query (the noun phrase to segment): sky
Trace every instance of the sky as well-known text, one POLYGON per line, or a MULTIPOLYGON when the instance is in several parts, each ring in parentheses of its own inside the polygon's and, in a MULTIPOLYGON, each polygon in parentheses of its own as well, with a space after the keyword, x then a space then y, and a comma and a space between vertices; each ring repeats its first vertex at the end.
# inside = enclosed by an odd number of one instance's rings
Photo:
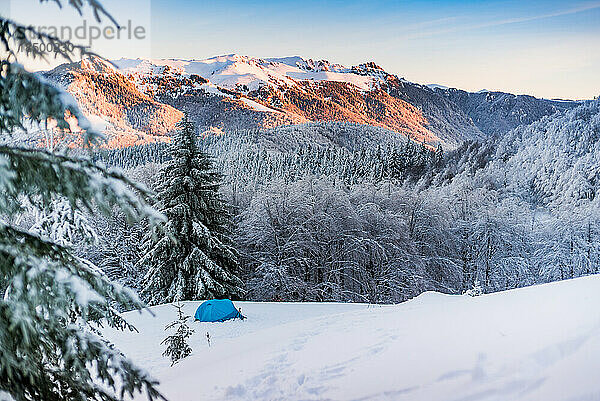
MULTIPOLYGON (((550 98, 588 99, 600 95, 600 1, 553 1, 522 0, 484 1, 461 0, 404 1, 376 0, 366 1, 344 0, 299 1, 277 0, 225 0, 213 1, 179 0, 104 0, 103 4, 123 25, 130 20, 144 28, 147 35, 143 40, 125 44, 98 40, 92 48, 108 58, 206 58, 217 55, 235 53, 258 57, 300 56, 315 59, 325 59, 348 66, 372 60, 387 71, 414 82, 426 84, 435 83, 472 91, 487 89, 550 98)), ((51 18, 49 10, 57 8, 50 4, 32 7, 26 5, 37 0, 11 0, 13 17, 21 17, 41 23, 51 18)), ((66 18, 63 10, 59 18, 66 18)))

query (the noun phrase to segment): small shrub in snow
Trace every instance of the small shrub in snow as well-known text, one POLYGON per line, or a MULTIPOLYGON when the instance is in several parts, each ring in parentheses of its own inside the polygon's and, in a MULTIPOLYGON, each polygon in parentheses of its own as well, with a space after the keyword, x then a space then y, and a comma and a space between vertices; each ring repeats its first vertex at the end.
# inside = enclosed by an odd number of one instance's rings
POLYGON ((483 290, 479 281, 480 280, 475 280, 474 284, 472 288, 464 292, 463 295, 467 295, 473 297, 483 295, 483 290))
POLYGON ((161 343, 161 345, 166 344, 167 347, 163 355, 171 359, 171 367, 180 360, 187 357, 192 353, 192 349, 187 342, 187 339, 195 332, 187 324, 187 320, 191 317, 184 315, 181 304, 172 305, 177 309, 178 317, 177 319, 165 327, 165 332, 177 326, 175 333, 166 337, 161 343))

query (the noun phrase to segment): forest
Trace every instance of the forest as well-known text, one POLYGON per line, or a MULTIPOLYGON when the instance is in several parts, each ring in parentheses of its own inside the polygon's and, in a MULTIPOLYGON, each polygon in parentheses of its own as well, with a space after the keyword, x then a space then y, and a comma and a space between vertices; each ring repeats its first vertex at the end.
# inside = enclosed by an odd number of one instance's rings
MULTIPOLYGON (((228 204, 229 221, 224 235, 240 257, 236 273, 245 284, 245 299, 258 300, 392 303, 403 301, 430 289, 458 295, 476 287, 487 293, 599 272, 600 254, 598 191, 600 168, 600 102, 591 101, 576 108, 513 130, 506 135, 484 142, 466 142, 456 151, 446 152, 413 142, 384 129, 344 123, 313 123, 269 129, 241 130, 215 134, 200 130, 197 141, 199 148, 211 158, 213 169, 221 175, 220 196, 228 204)), ((72 241, 78 255, 100 267, 110 278, 137 289, 146 272, 139 266, 142 239, 147 228, 144 223, 131 224, 117 211, 110 216, 78 219, 97 239, 93 242, 72 241)), ((109 166, 121 168, 129 178, 156 189, 161 166, 169 160, 168 144, 152 144, 98 152, 93 157, 109 166)), ((41 220, 24 214, 22 225, 41 220)))
POLYGON ((341 24, 312 24, 307 35, 305 20, 329 15, 320 3, 281 12, 279 5, 257 3, 232 9, 153 2, 153 46, 163 44, 172 56, 201 57, 207 44, 251 50, 241 42, 249 39, 270 55, 303 48, 314 54, 336 54, 351 41, 353 57, 401 57, 394 69, 407 74, 403 79, 370 62, 353 68, 300 57, 260 58, 233 54, 202 59, 144 59, 141 42, 128 51, 112 41, 115 63, 99 57, 94 49, 48 33, 48 22, 77 21, 109 38, 151 4, 112 13, 97 0, 39 1, 39 8, 15 1, 0 12, 0 314, 0 401, 59 401, 323 399, 491 399, 548 400, 597 399, 600 339, 596 307, 600 299, 600 100, 559 101, 485 90, 471 93, 417 80, 462 85, 446 73, 468 77, 464 88, 499 87, 516 91, 589 100, 596 77, 588 57, 597 6, 477 7, 434 3, 404 10, 387 6, 327 4, 341 24), (568 58, 539 41, 542 35, 549 43, 569 46, 568 58), (521 71, 527 79, 513 87, 504 72, 517 76, 521 71), (408 57, 402 42, 422 51, 408 57), (576 25, 578 41, 563 34, 576 25), (410 60, 417 62, 421 78, 410 71, 410 60), (250 21, 250 25, 230 20, 232 15, 250 21))

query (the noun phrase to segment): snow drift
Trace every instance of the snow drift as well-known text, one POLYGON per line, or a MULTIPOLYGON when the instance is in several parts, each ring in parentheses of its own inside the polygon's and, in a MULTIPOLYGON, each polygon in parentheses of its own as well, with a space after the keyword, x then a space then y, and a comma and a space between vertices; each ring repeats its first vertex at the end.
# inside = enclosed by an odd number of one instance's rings
MULTIPOLYGON (((600 276, 592 276, 476 297, 452 296, 429 292, 402 304, 391 306, 378 306, 359 304, 237 303, 249 320, 223 323, 194 323, 196 332, 192 338, 193 355, 170 369, 168 359, 160 357, 164 325, 175 318, 175 309, 168 305, 152 308, 156 316, 127 312, 126 317, 139 328, 140 334, 109 332, 109 337, 137 363, 148 368, 161 382, 161 390, 171 400, 374 400, 600 400, 600 382, 596 379, 600 366, 600 276), (210 333, 212 347, 206 343, 206 332, 210 333)), ((184 310, 191 315, 199 303, 188 302, 184 310)))

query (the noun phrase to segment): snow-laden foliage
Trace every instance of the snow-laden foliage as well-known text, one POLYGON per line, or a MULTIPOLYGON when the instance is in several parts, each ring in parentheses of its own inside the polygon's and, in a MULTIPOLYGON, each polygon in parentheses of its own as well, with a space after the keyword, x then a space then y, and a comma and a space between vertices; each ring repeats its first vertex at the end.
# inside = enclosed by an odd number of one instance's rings
POLYGON ((81 211, 72 209, 69 203, 64 199, 57 199, 51 203, 48 214, 43 211, 35 210, 35 223, 30 229, 31 232, 40 236, 48 238, 59 245, 68 246, 72 245, 79 237, 90 240, 93 245, 97 242, 97 235, 94 229, 90 225, 88 217, 81 211))
POLYGON ((183 300, 223 297, 239 298, 243 292, 241 280, 235 275, 237 268, 237 257, 234 249, 228 245, 225 230, 229 213, 226 206, 219 193, 220 176, 213 168, 209 156, 197 148, 195 129, 185 116, 178 126, 179 130, 172 143, 171 153, 172 159, 164 165, 160 175, 156 208, 166 215, 167 221, 164 227, 156 227, 150 231, 145 240, 144 247, 145 254, 139 262, 139 266, 148 266, 148 271, 144 279, 142 294, 150 305, 183 300))
POLYGON ((105 273, 109 279, 116 281, 139 292, 142 279, 145 273, 137 264, 141 256, 140 245, 148 228, 147 222, 135 223, 129 223, 121 211, 115 208, 110 216, 97 215, 90 221, 92 229, 98 234, 97 241, 92 243, 78 242, 75 246, 76 253, 93 263, 105 273))
POLYGON ((238 242, 244 251, 244 266, 252 278, 248 286, 254 299, 365 301, 370 302, 384 302, 417 293, 417 288, 410 288, 424 269, 413 242, 405 216, 411 209, 399 192, 387 193, 385 189, 359 187, 349 191, 327 180, 317 180, 309 178, 288 184, 278 180, 258 193, 240 217, 238 242))
POLYGON ((156 398, 155 381, 145 372, 136 366, 99 335, 98 328, 104 326, 126 329, 133 329, 120 316, 114 306, 119 305, 126 308, 139 308, 143 306, 135 294, 121 286, 112 283, 92 265, 71 255, 65 248, 2 223, 0 227, 0 264, 1 278, 7 288, 4 298, 0 303, 0 347, 2 354, 0 373, 0 388, 10 393, 17 400, 44 400, 48 399, 67 400, 116 400, 127 394, 146 389, 152 398, 156 398))
MULTIPOLYGON (((100 166, 83 156, 75 157, 64 152, 60 154, 38 149, 11 145, 15 136, 27 137, 32 127, 53 124, 68 134, 71 126, 86 128, 86 121, 62 91, 41 80, 38 76, 25 70, 18 63, 18 46, 30 47, 35 57, 45 57, 45 53, 32 45, 32 41, 50 44, 64 57, 87 53, 83 48, 66 46, 58 39, 0 17, 0 44, 2 51, 0 62, 0 195, 0 289, 4 297, 0 301, 0 397, 17 401, 90 401, 117 401, 145 391, 150 399, 161 398, 154 380, 99 334, 101 327, 134 330, 119 314, 119 310, 144 308, 143 304, 132 291, 112 282, 92 264, 76 255, 71 247, 78 236, 85 240, 94 235, 83 214, 97 210, 107 214, 118 207, 130 222, 146 218, 152 227, 161 217, 144 201, 150 192, 125 177, 121 171, 100 166), (23 229, 21 218, 28 208, 34 208, 40 217, 32 230, 23 229)), ((96 0, 67 2, 78 10, 85 6, 91 7, 97 18, 108 16, 96 0)), ((91 131, 80 132, 87 146, 100 138, 91 131)))
POLYGON ((344 186, 327 179, 307 178, 293 183, 277 181, 259 191, 241 215, 237 232, 244 270, 251 278, 248 285, 252 299, 364 301, 382 303, 403 300, 428 289, 457 290, 457 262, 447 257, 455 245, 448 222, 436 215, 436 206, 402 187, 392 184, 344 186))
POLYGON ((479 281, 480 280, 475 280, 474 284, 472 288, 464 292, 463 295, 465 295, 473 297, 483 295, 483 289, 479 281))
MULTIPOLYGON (((379 182, 383 180, 399 181, 420 176, 442 160, 443 152, 440 147, 435 152, 421 144, 408 140, 389 130, 356 124, 320 122, 272 129, 227 131, 221 135, 203 134, 198 142, 199 148, 213 157, 215 168, 222 172, 225 184, 241 190, 265 184, 277 179, 296 180, 308 174, 318 176, 334 176, 350 184, 361 182, 379 182)), ((170 160, 168 145, 160 143, 98 152, 98 159, 109 165, 132 169, 150 162, 163 163, 170 160)))
MULTIPOLYGON (((397 302, 429 289, 461 294, 473 288, 477 280, 485 293, 599 272, 600 264, 600 244, 598 186, 600 108, 597 100, 564 113, 515 130, 493 143, 469 143, 443 156, 409 142, 375 144, 367 139, 378 135, 367 129, 360 141, 360 127, 326 123, 252 132, 236 132, 202 138, 198 145, 215 157, 215 166, 225 174, 222 192, 237 210, 235 238, 249 298, 257 300, 339 300, 397 302)), ((166 160, 160 144, 107 153, 102 156, 118 164, 166 160)), ((154 177, 157 166, 150 164, 129 171, 136 177, 154 177)))
POLYGON ((150 208, 130 189, 129 182, 120 173, 103 169, 86 160, 55 155, 42 151, 4 147, 3 189, 0 193, 0 203, 5 218, 0 224, 0 282, 5 295, 0 304, 0 348, 2 352, 0 388, 8 392, 17 400, 75 400, 80 399, 117 400, 123 395, 146 389, 151 397, 157 397, 155 383, 145 372, 134 365, 98 335, 97 329, 100 324, 125 329, 132 329, 120 317, 116 308, 139 308, 144 306, 132 292, 112 283, 91 264, 74 256, 68 248, 17 227, 9 222, 22 210, 22 196, 28 197, 40 210, 50 210, 53 197, 60 195, 79 213, 90 208, 93 201, 104 211, 118 205, 131 219, 146 216, 150 208))
POLYGON ((174 333, 167 336, 161 343, 161 345, 166 345, 166 349, 162 355, 171 359, 171 367, 172 365, 192 354, 192 348, 187 342, 188 339, 195 331, 188 326, 187 322, 190 316, 185 315, 182 309, 183 305, 181 304, 174 304, 173 306, 177 311, 178 318, 166 326, 164 331, 170 331, 174 328, 176 328, 174 333))
MULTIPOLYGON (((486 292, 534 283, 575 277, 598 272, 600 267, 600 234, 598 230, 600 181, 598 180, 600 155, 600 101, 591 101, 575 109, 512 131, 491 146, 473 146, 463 152, 462 161, 455 159, 449 162, 434 180, 434 184, 426 191, 433 197, 451 200, 449 206, 455 220, 464 224, 460 234, 463 270, 471 277, 479 277, 486 292)), ((470 288, 469 280, 462 285, 464 289, 470 288)))
MULTIPOLYGON (((449 155, 444 163, 437 163, 425 168, 416 184, 401 185, 382 181, 374 186, 370 196, 359 199, 342 213, 346 220, 355 220, 359 208, 368 205, 387 192, 396 203, 387 204, 396 221, 384 215, 382 221, 391 224, 397 232, 410 234, 403 242, 394 244, 394 249, 401 249, 408 262, 395 259, 399 266, 390 270, 396 272, 408 272, 405 286, 395 284, 396 294, 391 296, 379 289, 380 300, 392 301, 409 297, 415 292, 430 288, 459 293, 472 289, 477 279, 484 293, 598 272, 600 267, 600 233, 597 229, 599 181, 595 179, 600 155, 600 107, 597 101, 580 106, 574 110, 513 131, 496 143, 480 145, 468 144, 449 155)), ((311 217, 320 210, 312 203, 316 192, 319 197, 331 192, 339 208, 355 191, 369 193, 369 184, 363 181, 348 187, 336 185, 334 180, 315 192, 310 185, 295 183, 274 183, 256 191, 241 215, 238 230, 245 271, 252 277, 249 286, 250 294, 257 299, 344 299, 340 295, 315 289, 325 287, 332 288, 341 281, 337 278, 321 280, 318 273, 327 259, 319 250, 323 235, 318 222, 325 219, 311 217), (264 232, 274 238, 264 243, 264 232)), ((336 252, 340 263, 368 273, 371 264, 364 257, 336 252)), ((341 221, 333 224, 338 235, 334 237, 341 242, 363 241, 364 230, 348 233, 341 221)), ((368 280, 362 278, 348 287, 365 297, 368 280)))

